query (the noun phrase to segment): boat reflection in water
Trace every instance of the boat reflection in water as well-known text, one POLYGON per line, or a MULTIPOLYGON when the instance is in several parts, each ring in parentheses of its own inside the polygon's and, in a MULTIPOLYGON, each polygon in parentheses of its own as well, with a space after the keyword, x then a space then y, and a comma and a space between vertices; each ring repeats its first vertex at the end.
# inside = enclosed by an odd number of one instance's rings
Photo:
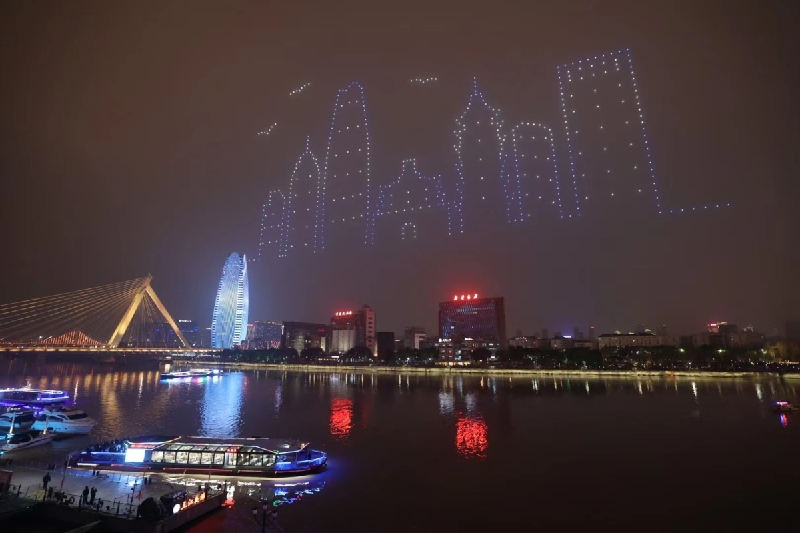
POLYGON ((274 507, 294 503, 304 498, 317 494, 323 490, 326 483, 324 479, 314 479, 298 481, 290 480, 278 482, 245 480, 228 478, 224 479, 204 476, 165 476, 162 481, 174 486, 183 485, 188 488, 203 487, 208 483, 211 487, 226 488, 228 496, 224 504, 227 507, 232 507, 237 503, 248 503, 248 501, 263 501, 270 502, 274 507))

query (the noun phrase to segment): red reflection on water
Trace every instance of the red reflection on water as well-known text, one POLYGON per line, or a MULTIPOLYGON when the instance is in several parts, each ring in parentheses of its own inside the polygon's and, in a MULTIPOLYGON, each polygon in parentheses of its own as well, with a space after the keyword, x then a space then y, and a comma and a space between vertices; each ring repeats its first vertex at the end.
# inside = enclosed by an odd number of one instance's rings
POLYGON ((786 415, 787 414, 780 414, 780 422, 782 426, 787 427, 788 425, 788 419, 786 415))
POLYGON ((465 416, 461 416, 457 418, 456 427, 456 447, 459 454, 465 458, 482 460, 486 458, 486 451, 488 447, 488 429, 486 424, 481 418, 465 416))
POLYGON ((341 440, 346 440, 352 428, 353 408, 353 403, 351 400, 342 398, 334 398, 331 405, 330 424, 330 429, 331 435, 341 440))

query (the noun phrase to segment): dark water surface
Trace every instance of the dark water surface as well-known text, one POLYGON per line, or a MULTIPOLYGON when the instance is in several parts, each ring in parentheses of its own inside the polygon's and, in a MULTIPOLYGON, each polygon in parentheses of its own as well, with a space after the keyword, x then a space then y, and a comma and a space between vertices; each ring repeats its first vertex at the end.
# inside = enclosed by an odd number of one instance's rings
POLYGON ((800 413, 781 416, 771 410, 774 400, 798 401, 796 382, 776 379, 595 379, 479 377, 271 372, 243 372, 185 382, 159 382, 159 372, 77 364, 32 365, 14 361, 0 370, 0 387, 26 385, 67 390, 84 410, 101 422, 90 437, 74 437, 26 452, 28 458, 58 458, 93 441, 155 433, 225 437, 254 435, 303 438, 329 454, 329 471, 313 476, 266 481, 246 479, 236 485, 234 509, 223 509, 190 531, 260 531, 249 511, 260 495, 286 492, 291 501, 279 506, 279 522, 285 531, 477 531, 500 527, 517 531, 542 527, 672 531, 699 530, 797 530, 796 503, 800 497, 800 413))

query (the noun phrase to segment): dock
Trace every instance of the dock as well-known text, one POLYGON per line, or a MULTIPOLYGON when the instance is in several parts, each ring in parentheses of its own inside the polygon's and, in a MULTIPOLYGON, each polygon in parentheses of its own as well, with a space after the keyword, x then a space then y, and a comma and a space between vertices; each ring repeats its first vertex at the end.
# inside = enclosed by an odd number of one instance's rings
POLYGON ((99 470, 98 472, 45 465, 17 464, 0 464, 0 523, 4 524, 4 531, 29 530, 26 526, 30 521, 48 524, 47 531, 86 531, 152 533, 167 533, 198 519, 220 508, 227 498, 227 486, 198 484, 190 486, 171 483, 158 474, 132 474, 99 470), (43 486, 43 478, 48 472, 51 478, 46 491, 43 486), (84 501, 83 492, 88 487, 90 491, 88 501, 84 501), (12 526, 10 530, 5 528, 6 524, 12 526), (92 498, 92 488, 96 489, 92 498))

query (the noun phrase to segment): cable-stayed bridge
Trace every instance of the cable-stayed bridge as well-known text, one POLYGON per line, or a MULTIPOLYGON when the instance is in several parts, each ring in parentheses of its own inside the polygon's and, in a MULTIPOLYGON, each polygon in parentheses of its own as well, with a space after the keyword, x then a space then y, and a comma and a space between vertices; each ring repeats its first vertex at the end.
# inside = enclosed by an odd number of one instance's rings
POLYGON ((76 291, 0 305, 0 351, 56 351, 191 352, 207 352, 215 350, 192 348, 151 286, 152 276, 144 277, 76 291))

